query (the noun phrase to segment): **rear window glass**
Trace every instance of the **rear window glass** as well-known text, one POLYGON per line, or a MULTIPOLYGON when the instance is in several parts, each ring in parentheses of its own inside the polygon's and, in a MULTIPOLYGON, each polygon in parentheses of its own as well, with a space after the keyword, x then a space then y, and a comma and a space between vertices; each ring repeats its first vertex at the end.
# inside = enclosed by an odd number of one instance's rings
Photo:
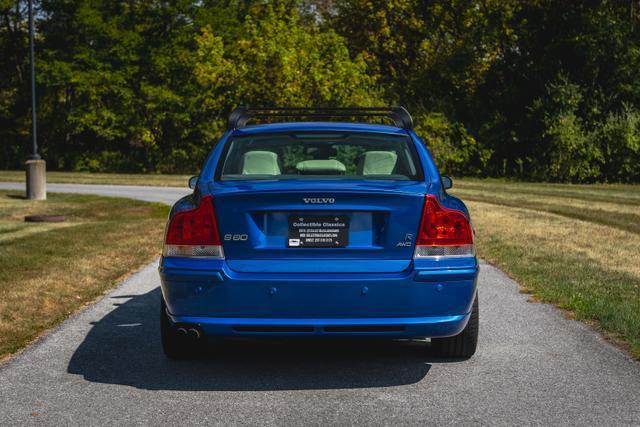
POLYGON ((402 180, 417 180, 419 176, 415 151, 408 137, 392 135, 365 133, 324 133, 303 132, 290 134, 284 133, 236 137, 231 140, 223 160, 220 180, 299 179, 308 177, 337 179, 344 178, 402 180))

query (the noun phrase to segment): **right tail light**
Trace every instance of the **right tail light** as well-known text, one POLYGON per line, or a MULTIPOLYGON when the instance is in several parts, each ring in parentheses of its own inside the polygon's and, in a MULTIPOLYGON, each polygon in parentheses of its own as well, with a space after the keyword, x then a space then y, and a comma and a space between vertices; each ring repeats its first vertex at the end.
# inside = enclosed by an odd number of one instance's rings
POLYGON ((435 195, 426 195, 421 222, 417 240, 414 258, 431 257, 449 257, 474 256, 475 252, 472 227, 466 215, 460 211, 443 207, 435 195))

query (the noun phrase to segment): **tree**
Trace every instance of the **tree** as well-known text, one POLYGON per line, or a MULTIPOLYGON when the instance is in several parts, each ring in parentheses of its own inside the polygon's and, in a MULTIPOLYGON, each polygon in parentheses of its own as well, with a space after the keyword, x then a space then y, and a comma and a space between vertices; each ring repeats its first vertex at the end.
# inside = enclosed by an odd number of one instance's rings
POLYGON ((286 1, 254 6, 243 26, 243 37, 228 43, 209 28, 203 30, 197 39, 198 47, 198 59, 194 71, 201 88, 201 104, 215 117, 216 112, 223 112, 224 117, 232 105, 270 106, 312 106, 369 105, 377 102, 377 94, 374 78, 366 74, 366 66, 362 58, 351 59, 343 39, 332 31, 322 31, 315 25, 302 25, 298 9, 286 7, 286 1))
MULTIPOLYGON (((614 1, 560 2, 538 0, 519 4, 509 21, 513 36, 503 43, 497 60, 486 74, 484 82, 479 88, 473 102, 467 105, 478 113, 464 120, 471 130, 494 153, 489 163, 493 174, 540 179, 547 173, 551 163, 541 154, 548 150, 550 117, 556 114, 557 103, 543 101, 549 98, 549 88, 558 82, 558 76, 562 76, 580 90, 580 101, 571 112, 574 118, 563 117, 577 129, 589 133, 599 126, 610 112, 620 111, 624 103, 638 107, 640 100, 640 69, 638 44, 640 34, 629 18, 628 3, 614 1)), ((592 169, 583 171, 593 180, 592 169)), ((597 145, 597 141, 593 139, 588 144, 597 145)), ((601 174, 597 179, 609 179, 601 174)))
MULTIPOLYGON (((564 181, 637 180, 637 119, 640 107, 640 11, 637 0, 592 0, 579 2, 496 0, 102 0, 39 0, 37 4, 37 57, 41 147, 52 169, 192 172, 223 131, 227 114, 235 105, 348 105, 403 104, 414 114, 417 128, 445 171, 461 174, 485 175, 564 181)), ((0 167, 20 167, 28 141, 29 119, 24 1, 0 0, 0 167)))
POLYGON ((28 58, 28 31, 25 5, 21 2, 9 0, 0 0, 0 77, 0 132, 0 168, 20 167, 26 156, 30 132, 30 96, 28 58))

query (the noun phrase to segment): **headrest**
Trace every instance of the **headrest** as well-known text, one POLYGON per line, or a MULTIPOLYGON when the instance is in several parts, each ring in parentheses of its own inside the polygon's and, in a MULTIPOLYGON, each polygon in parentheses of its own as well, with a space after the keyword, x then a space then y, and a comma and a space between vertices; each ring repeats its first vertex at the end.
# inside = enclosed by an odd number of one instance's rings
POLYGON ((362 175, 391 175, 395 167, 397 160, 397 153, 390 151, 369 151, 364 154, 364 158, 362 162, 362 175))
POLYGON ((277 154, 269 151, 248 151, 243 155, 242 162, 242 175, 280 175, 281 171, 278 162, 278 158, 277 154))

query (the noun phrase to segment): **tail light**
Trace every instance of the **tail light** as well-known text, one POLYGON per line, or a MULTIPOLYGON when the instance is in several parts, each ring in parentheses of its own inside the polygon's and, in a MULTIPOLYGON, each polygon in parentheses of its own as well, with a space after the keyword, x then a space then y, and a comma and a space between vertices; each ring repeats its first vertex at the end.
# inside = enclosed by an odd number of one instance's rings
POLYGON ((199 205, 193 209, 177 212, 171 219, 167 227, 163 252, 163 256, 170 257, 201 257, 224 258, 212 197, 207 195, 200 200, 199 205))
POLYGON ((443 207, 434 195, 427 195, 425 200, 422 218, 416 244, 415 258, 430 257, 472 256, 475 254, 472 227, 464 212, 443 207))

